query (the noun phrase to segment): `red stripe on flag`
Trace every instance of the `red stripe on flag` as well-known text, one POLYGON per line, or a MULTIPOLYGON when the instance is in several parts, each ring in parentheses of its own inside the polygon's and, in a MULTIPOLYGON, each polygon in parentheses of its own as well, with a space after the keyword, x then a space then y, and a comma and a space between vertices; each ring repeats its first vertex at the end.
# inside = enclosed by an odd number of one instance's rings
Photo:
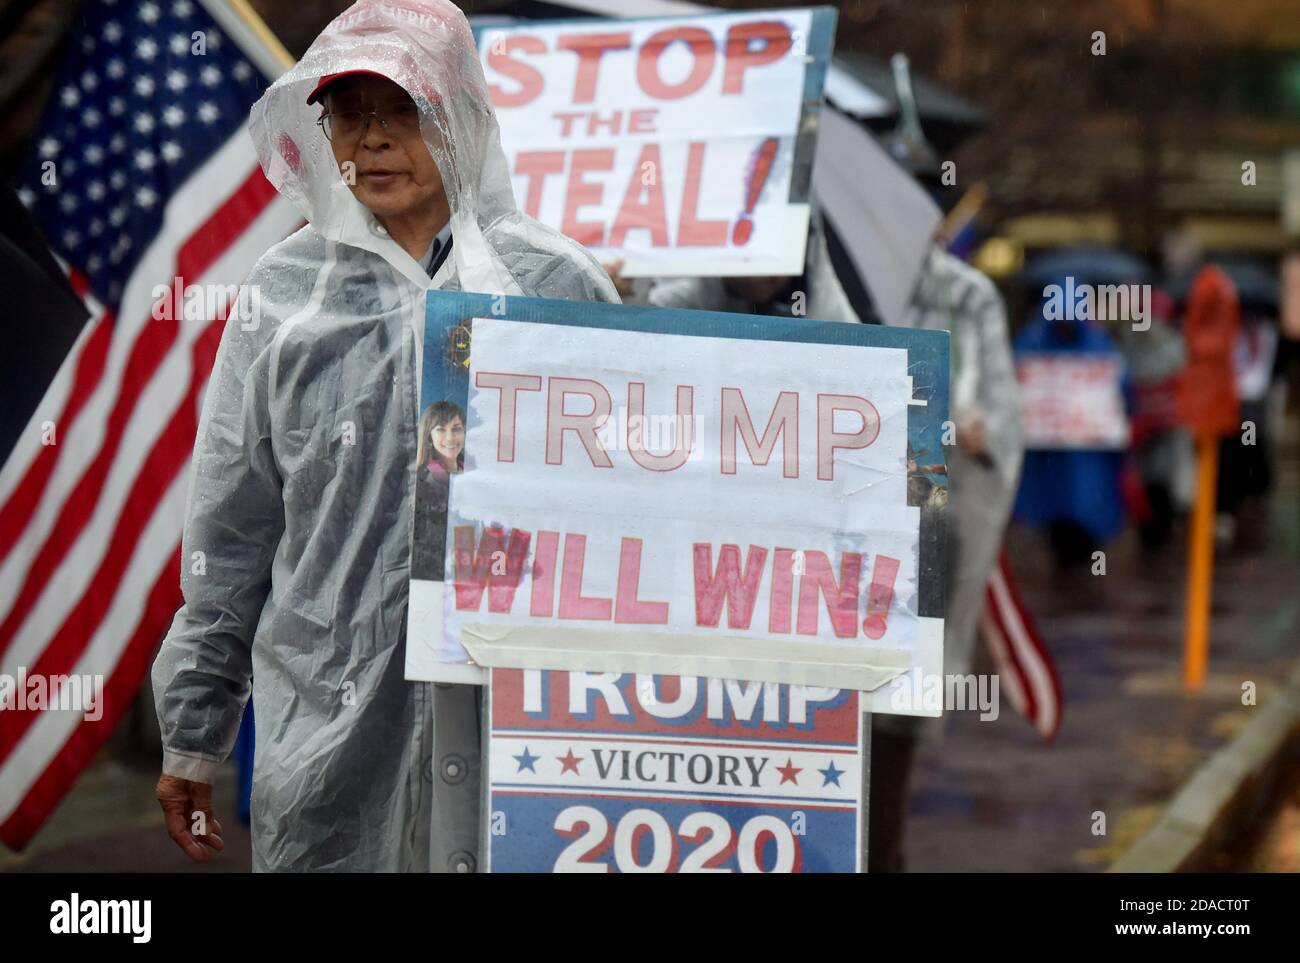
MULTIPOLYGON (((1000 637, 997 641, 1000 645, 1001 654, 999 671, 1010 671, 1018 682, 1019 690, 1026 703, 1019 708, 1023 715, 1033 723, 1037 718, 1037 707, 1034 688, 1017 656, 1016 650, 1010 639, 1002 609, 1002 600, 991 586, 986 590, 986 612, 992 624, 992 628, 1000 637)), ((1000 572, 995 572, 993 578, 1000 578, 1000 572)))
POLYGON ((1013 575, 1004 555, 1000 557, 987 593, 991 630, 1002 637, 989 640, 996 659, 1001 648, 1002 670, 1009 669, 1021 683, 1027 704, 1021 711, 1049 742, 1053 740, 1060 726, 1063 708, 1059 676, 1052 659, 1016 588, 1013 575), (995 584, 1002 592, 995 591, 995 584))
POLYGON ((246 232, 277 195, 273 186, 267 181, 260 168, 256 168, 226 201, 178 250, 176 262, 178 275, 183 278, 197 278, 242 235, 246 232))
MULTIPOLYGON (((193 372, 187 392, 151 451, 141 464, 105 554, 87 589, 33 665, 26 668, 29 674, 47 677, 70 674, 111 606, 121 580, 128 567, 137 544, 168 487, 189 462, 197 426, 196 403, 211 370, 225 322, 221 320, 212 322, 193 346, 193 372)), ((0 715, 0 764, 7 758, 43 710, 11 709, 0 715)), ((179 594, 179 566, 173 573, 179 594)))
POLYGON ((1002 631, 992 614, 993 599, 989 596, 986 601, 985 610, 981 615, 978 632, 988 648, 994 664, 994 671, 1002 680, 1001 691, 1007 696, 1016 712, 1028 718, 1028 711, 1025 694, 1023 690, 1024 681, 1019 675, 1016 668, 1012 663, 1002 631))
POLYGON ((63 506, 54 527, 30 565, 23 583, 7 616, 0 624, 0 656, 5 653, 55 571, 90 519, 119 452, 120 442, 139 399, 176 341, 179 331, 179 321, 150 321, 140 332, 123 375, 122 388, 106 425, 104 441, 97 455, 70 494, 63 506))
POLYGON ((1019 624, 1023 627, 1025 640, 1032 649, 1042 667, 1043 673, 1047 676, 1050 688, 1050 692, 1038 692, 1045 701, 1049 696, 1054 704, 1056 720, 1052 730, 1053 736, 1059 727, 1063 704, 1059 674, 1056 669, 1055 664, 1019 591, 1006 559, 1002 556, 1000 563, 1004 584, 1019 616, 1019 624))
MULTIPOLYGON (((120 442, 139 399, 178 338, 179 321, 149 319, 142 328, 134 344, 122 380, 122 388, 109 417, 101 449, 68 498, 53 529, 30 566, 22 586, 6 618, 0 625, 0 656, 5 652, 67 552, 90 520, 118 453, 120 442)), ((258 169, 178 250, 177 273, 181 278, 201 276, 230 244, 246 231, 277 194, 258 169)), ((186 443, 187 454, 192 447, 193 432, 186 443)))
POLYGON ((88 278, 79 271, 72 267, 68 267, 67 272, 70 284, 73 289, 75 294, 85 302, 89 290, 89 283, 88 278))
POLYGON ((153 659, 159 640, 180 603, 178 576, 181 548, 178 542, 162 566, 161 572, 147 598, 143 615, 114 668, 106 677, 102 696, 103 717, 94 722, 82 720, 68 739, 29 787, 25 795, 0 827, 0 840, 12 849, 21 851, 42 826, 108 738, 132 704, 153 659))

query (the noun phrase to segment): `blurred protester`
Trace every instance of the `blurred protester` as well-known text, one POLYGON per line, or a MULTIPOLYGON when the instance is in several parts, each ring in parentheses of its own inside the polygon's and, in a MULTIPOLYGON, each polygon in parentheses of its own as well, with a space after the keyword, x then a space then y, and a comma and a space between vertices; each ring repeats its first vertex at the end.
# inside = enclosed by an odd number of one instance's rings
POLYGON ((1190 434, 1180 418, 1177 400, 1179 385, 1188 359, 1182 335, 1173 323, 1174 301, 1164 292, 1156 289, 1152 294, 1150 327, 1144 331, 1131 325, 1118 325, 1119 340, 1133 387, 1133 408, 1130 418, 1130 450, 1141 489, 1140 497, 1129 502, 1144 546, 1153 548, 1167 544, 1172 533, 1173 521, 1191 508, 1196 463, 1190 434))
POLYGON ((957 443, 947 450, 949 490, 948 600, 945 633, 945 672, 968 672, 984 595, 1009 519, 1024 452, 1016 377, 1003 301, 994 284, 981 272, 936 247, 928 256, 903 326, 950 332, 950 411, 957 443))
MULTIPOLYGON (((1219 480, 1216 485, 1219 505, 1235 505, 1238 493, 1232 492, 1224 502, 1222 476, 1224 469, 1221 459, 1242 443, 1241 408, 1233 357, 1242 326, 1240 304, 1236 288, 1226 272, 1218 265, 1208 264, 1196 271, 1187 296, 1183 324, 1183 336, 1188 350, 1188 366, 1179 395, 1180 414, 1190 427, 1197 445, 1217 444, 1219 448, 1219 480)), ((1235 529, 1235 517, 1221 510, 1216 526, 1216 535, 1221 542, 1231 544, 1235 529)))
POLYGON ((1237 395, 1240 403, 1240 431, 1223 439, 1221 443, 1217 506, 1219 515, 1216 527, 1220 541, 1229 545, 1235 536, 1240 513, 1248 500, 1266 494, 1272 483, 1271 433, 1268 402, 1278 359, 1279 328, 1276 318, 1265 306, 1255 303, 1242 303, 1240 326, 1233 347, 1232 357, 1237 395))
POLYGON ((1127 429, 1124 413, 1128 387, 1122 356, 1110 335, 1084 312, 1069 309, 1062 318, 1052 309, 1060 291, 1074 289, 1064 278, 1060 283, 1046 286, 1041 301, 1013 341, 1022 389, 1022 421, 1026 427, 1026 451, 1021 481, 1014 505, 1013 517, 1048 533, 1058 564, 1074 565, 1119 534, 1125 521, 1122 479, 1126 459, 1127 429), (1079 424, 1079 415, 1090 409, 1092 415, 1106 414, 1107 424, 1079 424), (1097 404, 1078 405, 1081 391, 1086 389, 1097 404), (1026 381, 1031 372, 1036 377, 1032 390, 1026 381))

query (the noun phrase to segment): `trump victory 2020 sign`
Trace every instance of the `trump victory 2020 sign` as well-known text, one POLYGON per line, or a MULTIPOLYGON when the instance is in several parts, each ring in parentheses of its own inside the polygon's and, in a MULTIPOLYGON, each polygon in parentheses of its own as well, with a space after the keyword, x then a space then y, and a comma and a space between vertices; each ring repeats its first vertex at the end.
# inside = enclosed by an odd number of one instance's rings
POLYGON ((863 787, 862 720, 857 692, 706 679, 494 669, 491 682, 486 849, 492 872, 856 872, 860 867, 863 787))

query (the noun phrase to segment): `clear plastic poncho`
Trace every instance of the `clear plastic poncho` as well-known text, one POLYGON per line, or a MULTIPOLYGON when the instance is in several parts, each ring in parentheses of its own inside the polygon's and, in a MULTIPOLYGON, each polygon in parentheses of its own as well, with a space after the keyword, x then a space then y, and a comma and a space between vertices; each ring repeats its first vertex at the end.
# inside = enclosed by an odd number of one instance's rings
POLYGON ((904 323, 905 327, 951 332, 951 415, 959 427, 967 417, 978 416, 984 423, 986 456, 973 457, 957 444, 946 449, 950 490, 947 606, 945 617, 944 661, 946 674, 967 674, 971 669, 978 623, 1011 512, 1023 457, 1018 386, 1003 302, 994 284, 980 272, 936 247, 927 256, 904 323))
POLYGON ((251 111, 250 130, 267 177, 310 223, 264 255, 246 281, 246 310, 227 324, 205 401, 196 446, 181 569, 184 600, 153 667, 153 684, 163 738, 165 772, 205 783, 231 751, 250 691, 257 720, 252 837, 255 870, 396 870, 473 871, 477 859, 480 755, 477 688, 405 682, 404 651, 424 294, 428 287, 612 302, 618 297, 598 263, 575 243, 518 212, 477 52, 464 16, 446 0, 362 0, 329 24, 298 65, 272 85, 251 111), (422 136, 439 166, 451 209, 452 250, 433 278, 378 225, 345 184, 307 98, 322 76, 356 69, 379 72, 404 87, 420 107, 422 136))

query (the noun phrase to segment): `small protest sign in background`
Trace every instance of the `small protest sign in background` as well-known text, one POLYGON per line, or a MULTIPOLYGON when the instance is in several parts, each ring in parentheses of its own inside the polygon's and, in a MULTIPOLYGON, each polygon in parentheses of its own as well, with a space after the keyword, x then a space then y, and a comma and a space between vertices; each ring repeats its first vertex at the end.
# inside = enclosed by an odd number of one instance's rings
POLYGON ((1026 446, 1031 449, 1122 449, 1128 444, 1129 428, 1121 388, 1122 368, 1119 358, 1092 354, 1048 353, 1024 353, 1017 358, 1017 373, 1020 385, 1022 421, 1026 446))

